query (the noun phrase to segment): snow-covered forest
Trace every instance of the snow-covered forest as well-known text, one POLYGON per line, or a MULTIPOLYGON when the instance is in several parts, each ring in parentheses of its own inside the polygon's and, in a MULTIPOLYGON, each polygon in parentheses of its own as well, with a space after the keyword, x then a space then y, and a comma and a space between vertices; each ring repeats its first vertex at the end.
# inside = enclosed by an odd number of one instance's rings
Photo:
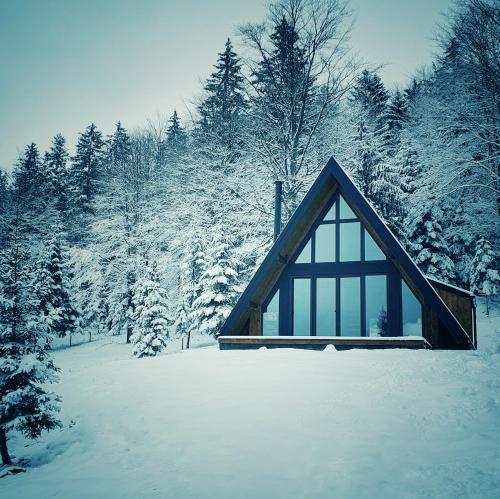
POLYGON ((31 142, 10 173, 0 171, 0 446, 4 462, 9 462, 5 434, 16 429, 34 438, 43 430, 58 427, 59 397, 45 387, 57 378, 57 369, 50 357, 52 338, 66 338, 68 344, 101 335, 122 336, 138 358, 156 354, 180 337, 188 348, 192 333, 214 336, 272 242, 274 180, 284 180, 283 223, 287 221, 329 157, 334 155, 385 219, 426 274, 473 291, 490 299, 500 291, 500 0, 460 0, 437 29, 437 56, 425 69, 417 68, 409 86, 388 90, 376 70, 351 51, 349 40, 352 19, 349 4, 341 0, 282 0, 272 4, 263 23, 245 25, 214 54, 214 67, 185 120, 171 109, 143 129, 131 130, 117 118, 116 128, 109 136, 92 124, 81 132, 73 156, 63 134, 57 132, 49 150, 43 151, 31 142))

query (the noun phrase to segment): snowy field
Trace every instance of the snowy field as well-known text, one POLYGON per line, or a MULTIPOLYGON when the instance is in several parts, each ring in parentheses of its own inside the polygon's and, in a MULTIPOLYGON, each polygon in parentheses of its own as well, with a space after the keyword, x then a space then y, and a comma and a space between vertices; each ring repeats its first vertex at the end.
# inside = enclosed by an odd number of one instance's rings
POLYGON ((62 368, 60 384, 54 388, 63 396, 63 430, 44 434, 38 442, 30 442, 13 435, 10 442, 13 458, 30 466, 26 473, 0 479, 1 499, 156 498, 184 499, 293 498, 500 498, 500 316, 497 310, 488 318, 479 313, 479 350, 475 352, 439 351, 312 351, 288 350, 218 351, 215 345, 174 352, 152 359, 131 359, 129 346, 110 338, 54 352, 55 362, 62 368))

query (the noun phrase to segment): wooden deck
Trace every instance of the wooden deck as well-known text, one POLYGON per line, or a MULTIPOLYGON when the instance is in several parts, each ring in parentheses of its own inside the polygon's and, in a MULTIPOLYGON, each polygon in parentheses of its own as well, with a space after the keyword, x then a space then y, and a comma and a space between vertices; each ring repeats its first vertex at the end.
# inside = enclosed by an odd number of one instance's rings
POLYGON ((221 350, 238 349, 257 349, 262 347, 271 348, 296 348, 318 350, 322 350, 328 345, 334 345, 335 349, 340 350, 344 350, 356 348, 371 349, 405 348, 408 349, 422 349, 431 348, 431 345, 422 337, 413 336, 411 337, 370 337, 310 336, 218 336, 219 347, 221 350))

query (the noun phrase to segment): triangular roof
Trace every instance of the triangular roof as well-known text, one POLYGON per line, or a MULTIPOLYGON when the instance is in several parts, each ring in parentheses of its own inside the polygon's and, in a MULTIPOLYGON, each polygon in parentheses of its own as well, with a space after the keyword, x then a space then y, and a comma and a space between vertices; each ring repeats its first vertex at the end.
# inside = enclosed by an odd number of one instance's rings
POLYGON ((290 257, 290 241, 307 218, 316 217, 317 211, 314 207, 322 197, 336 188, 348 201, 356 215, 363 221, 374 239, 383 247, 388 258, 409 281, 421 297, 425 306, 429 307, 434 311, 441 322, 457 343, 466 346, 472 346, 470 338, 458 321, 397 239, 369 202, 358 189, 352 180, 332 156, 280 234, 257 270, 222 327, 219 335, 228 335, 238 326, 247 321, 251 311, 261 304, 253 302, 253 297, 269 291, 271 285, 277 282, 290 257))

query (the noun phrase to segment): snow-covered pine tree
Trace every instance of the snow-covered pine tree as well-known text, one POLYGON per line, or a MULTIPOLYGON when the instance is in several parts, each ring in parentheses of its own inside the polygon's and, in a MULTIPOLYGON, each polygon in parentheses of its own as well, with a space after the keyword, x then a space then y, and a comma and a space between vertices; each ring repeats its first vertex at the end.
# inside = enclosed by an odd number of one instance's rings
POLYGON ((45 155, 44 161, 51 200, 55 202, 55 206, 62 215, 68 209, 68 194, 69 178, 67 166, 68 157, 69 157, 66 147, 66 140, 61 134, 57 134, 54 138, 50 149, 45 155))
POLYGON ((440 208, 435 208, 428 211, 416 225, 408 238, 410 251, 416 263, 425 275, 454 284, 456 279, 455 263, 451 260, 448 245, 443 236, 443 230, 441 225, 438 220, 443 219, 440 208))
POLYGON ((352 93, 350 104, 350 116, 354 130, 353 141, 354 157, 353 174, 360 189, 372 202, 394 232, 401 238, 403 233, 402 228, 403 209, 402 200, 403 193, 398 165, 393 159, 399 139, 400 128, 403 117, 397 114, 403 112, 399 108, 401 99, 395 94, 393 106, 389 99, 389 95, 378 75, 365 70, 360 76, 352 93))
POLYGON ((50 341, 45 322, 40 316, 34 298, 32 278, 32 267, 25 237, 24 225, 20 218, 15 218, 11 226, 7 245, 0 253, 0 453, 4 464, 12 464, 7 445, 7 434, 11 431, 19 431, 33 439, 37 438, 43 430, 49 430, 62 426, 55 415, 59 410, 60 397, 45 389, 45 384, 57 381, 57 371, 47 351, 50 341))
POLYGON ((400 136, 408 116, 408 104, 406 99, 400 91, 396 91, 391 96, 385 110, 385 114, 383 118, 384 122, 384 128, 382 132, 382 138, 385 155, 390 157, 395 155, 399 149, 400 141, 400 136))
POLYGON ((186 348, 189 349, 190 343, 190 327, 189 317, 190 309, 187 303, 185 296, 181 296, 178 302, 177 306, 175 310, 175 317, 173 325, 174 335, 179 338, 186 338, 186 348))
POLYGON ((78 313, 75 307, 71 291, 70 272, 66 247, 61 232, 61 228, 56 226, 53 231, 53 236, 49 242, 40 262, 33 291, 37 301, 37 308, 41 313, 41 319, 45 321, 48 333, 58 337, 69 336, 71 345, 72 336, 78 328, 78 313))
POLYGON ((76 154, 73 158, 73 162, 71 170, 71 181, 76 211, 91 212, 94 199, 99 189, 99 181, 102 171, 104 144, 101 133, 93 123, 88 126, 84 132, 80 134, 76 148, 76 154))
POLYGON ((165 291, 160 282, 160 276, 156 264, 153 263, 146 269, 145 276, 137 282, 134 288, 134 295, 133 299, 135 307, 133 334, 130 341, 134 344, 133 354, 137 357, 155 356, 165 348, 167 347, 170 326, 172 323, 168 309, 168 299, 165 291))
POLYGON ((201 276, 200 283, 201 292, 192 305, 194 318, 200 333, 211 335, 216 335, 230 312, 238 295, 241 291, 238 280, 241 263, 234 255, 234 249, 231 244, 225 225, 219 221, 212 229, 212 238, 209 246, 211 250, 207 267, 201 276))
POLYGON ((174 110, 173 114, 169 120, 169 125, 166 132, 166 137, 167 157, 172 161, 176 161, 185 152, 187 144, 187 133, 181 124, 181 121, 176 110, 174 110))
POLYGON ((43 173, 41 162, 36 144, 33 143, 26 147, 24 154, 18 161, 13 173, 14 180, 13 189, 16 202, 25 212, 38 213, 43 207, 43 201, 46 194, 45 190, 46 178, 43 173))
POLYGON ((188 250, 185 254, 180 266, 181 274, 181 285, 179 298, 179 302, 183 302, 187 308, 187 323, 186 340, 187 348, 189 348, 192 333, 199 331, 199 319, 200 315, 197 312, 195 302, 203 292, 203 287, 204 283, 201 278, 207 267, 207 257, 205 248, 202 239, 196 230, 188 240, 186 245, 188 250))
MULTIPOLYGON (((353 89, 350 105, 350 113, 353 118, 354 134, 354 151, 355 163, 353 173, 358 186, 366 197, 371 197, 372 182, 376 179, 379 165, 383 162, 384 142, 383 135, 384 131, 386 108, 389 95, 380 78, 377 74, 364 70, 353 89)), ((379 203, 374 203, 379 207, 379 203)))
POLYGON ((500 259, 498 254, 492 247, 489 241, 486 238, 482 237, 477 240, 475 247, 475 254, 470 267, 470 288, 473 293, 486 298, 487 314, 489 314, 489 300, 492 295, 497 295, 500 291, 500 259))
POLYGON ((130 139, 126 130, 122 125, 120 121, 116 125, 115 131, 107 143, 106 165, 107 173, 111 175, 117 175, 123 172, 130 161, 131 149, 130 139))
POLYGON ((8 218, 12 208, 12 194, 8 178, 7 173, 1 170, 0 171, 0 248, 5 246, 7 234, 8 218))
POLYGON ((241 66, 238 56, 233 50, 232 41, 228 38, 226 42, 224 52, 220 53, 215 67, 216 71, 211 74, 204 85, 205 98, 198 107, 199 117, 197 135, 205 156, 211 162, 223 167, 234 162, 241 152, 243 146, 241 137, 243 121, 243 113, 247 107, 247 103, 244 97, 244 78, 241 71, 241 66))

